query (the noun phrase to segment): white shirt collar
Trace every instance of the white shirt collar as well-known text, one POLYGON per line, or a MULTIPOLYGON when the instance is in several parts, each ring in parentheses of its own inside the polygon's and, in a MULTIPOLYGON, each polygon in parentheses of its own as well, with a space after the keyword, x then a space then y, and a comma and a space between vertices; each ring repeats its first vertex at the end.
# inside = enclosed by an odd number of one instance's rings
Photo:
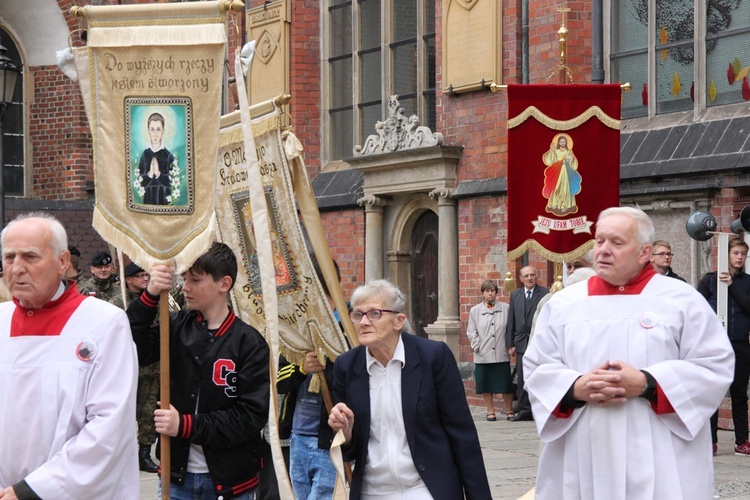
MULTIPOLYGON (((399 362, 402 369, 405 364, 405 352, 402 338, 400 333, 398 341, 394 354, 388 364, 392 362, 399 362)), ((371 370, 371 366, 377 362, 381 367, 383 365, 373 356, 371 354, 368 347, 366 347, 366 364, 368 373, 372 376, 371 370)))

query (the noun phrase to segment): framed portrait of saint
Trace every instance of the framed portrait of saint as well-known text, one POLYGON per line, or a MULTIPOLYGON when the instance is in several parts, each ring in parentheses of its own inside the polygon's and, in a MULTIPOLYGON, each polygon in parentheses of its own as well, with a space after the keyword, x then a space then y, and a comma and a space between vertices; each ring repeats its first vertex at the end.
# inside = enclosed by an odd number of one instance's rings
POLYGON ((188 98, 172 97, 132 97, 125 100, 125 130, 126 138, 128 207, 130 211, 160 214, 193 214, 195 197, 194 186, 192 101, 188 98))

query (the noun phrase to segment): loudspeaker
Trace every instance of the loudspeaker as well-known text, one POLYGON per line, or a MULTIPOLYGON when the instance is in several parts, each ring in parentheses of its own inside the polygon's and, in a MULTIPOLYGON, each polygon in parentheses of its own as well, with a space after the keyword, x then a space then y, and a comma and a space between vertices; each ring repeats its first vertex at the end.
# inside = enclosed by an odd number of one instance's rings
POLYGON ((741 235, 745 232, 750 232, 750 206, 746 206, 741 210, 739 218, 731 223, 730 227, 730 231, 735 234, 741 235))
POLYGON ((713 235, 708 233, 716 231, 717 225, 716 219, 708 212, 699 210, 690 214, 686 222, 686 231, 691 238, 700 241, 708 241, 713 235))

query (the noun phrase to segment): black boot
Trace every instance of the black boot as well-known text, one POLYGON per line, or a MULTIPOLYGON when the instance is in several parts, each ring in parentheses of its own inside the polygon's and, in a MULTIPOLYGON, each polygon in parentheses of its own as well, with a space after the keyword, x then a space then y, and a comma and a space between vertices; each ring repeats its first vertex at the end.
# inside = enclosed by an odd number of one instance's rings
POLYGON ((149 473, 155 473, 158 471, 158 467, 153 461, 151 457, 151 445, 139 445, 139 470, 149 473))

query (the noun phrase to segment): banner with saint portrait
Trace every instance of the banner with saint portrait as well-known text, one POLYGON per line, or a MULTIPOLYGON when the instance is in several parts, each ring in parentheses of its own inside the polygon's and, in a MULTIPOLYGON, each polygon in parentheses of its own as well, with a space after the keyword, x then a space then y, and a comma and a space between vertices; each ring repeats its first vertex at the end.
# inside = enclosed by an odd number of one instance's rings
POLYGON ((508 125, 508 259, 517 258, 531 248, 548 260, 560 262, 572 260, 589 250, 593 244, 593 225, 602 209, 619 205, 620 101, 622 88, 618 85, 508 85, 509 114, 508 125))
POLYGON ((211 2, 84 7, 78 10, 88 21, 88 40, 86 49, 76 51, 80 69, 85 63, 89 74, 80 83, 92 130, 95 190, 96 194, 93 225, 103 238, 146 269, 157 263, 172 262, 180 272, 185 269, 211 245, 214 229, 214 171, 218 146, 226 42, 226 1, 211 2))
MULTIPOLYGON (((220 152, 216 169, 216 192, 217 238, 232 248, 238 256, 238 277, 230 295, 235 309, 243 320, 268 336, 268 313, 263 295, 261 272, 265 269, 258 243, 258 222, 252 208, 252 196, 261 196, 265 200, 267 232, 272 256, 269 267, 274 277, 280 353, 293 363, 301 364, 306 352, 319 352, 332 360, 348 349, 346 338, 333 314, 314 269, 304 230, 298 215, 297 206, 303 207, 306 202, 296 200, 294 195, 305 196, 294 184, 307 183, 306 171, 298 170, 296 160, 301 152, 301 145, 292 132, 280 129, 281 108, 272 101, 255 105, 251 109, 255 151, 246 151, 239 111, 222 117, 220 152), (263 186, 253 186, 249 175, 250 155, 255 155, 263 186)), ((307 227, 310 239, 323 237, 324 249, 314 248, 322 263, 325 257, 330 261, 324 233, 307 227)), ((327 286, 333 296, 334 286, 327 286)))

